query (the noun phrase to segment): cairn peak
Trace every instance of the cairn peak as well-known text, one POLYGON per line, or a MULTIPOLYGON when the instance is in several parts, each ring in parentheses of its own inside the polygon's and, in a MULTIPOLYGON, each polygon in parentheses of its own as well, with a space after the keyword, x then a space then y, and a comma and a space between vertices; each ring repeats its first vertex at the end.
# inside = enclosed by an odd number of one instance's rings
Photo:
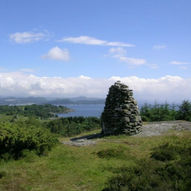
POLYGON ((140 131, 142 124, 142 122, 137 104, 137 103, 133 97, 133 91, 129 89, 129 87, 119 81, 117 81, 116 83, 109 88, 109 92, 107 96, 105 105, 104 110, 101 117, 102 125, 102 133, 105 134, 120 134, 124 133, 130 135, 138 133, 140 131))

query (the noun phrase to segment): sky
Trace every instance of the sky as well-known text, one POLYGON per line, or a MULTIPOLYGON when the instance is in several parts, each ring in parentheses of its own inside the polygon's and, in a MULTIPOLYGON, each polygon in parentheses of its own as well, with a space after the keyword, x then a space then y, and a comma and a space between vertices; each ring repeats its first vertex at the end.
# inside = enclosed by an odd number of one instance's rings
POLYGON ((176 102, 185 99, 190 99, 191 91, 191 56, 190 52, 191 48, 191 13, 190 9, 191 5, 191 0, 96 0, 13 0, 0 0, 0 96, 19 96, 68 97, 84 96, 104 98, 107 94, 109 86, 113 84, 116 80, 120 80, 129 86, 129 88, 134 90, 135 98, 148 101, 152 100, 176 102))

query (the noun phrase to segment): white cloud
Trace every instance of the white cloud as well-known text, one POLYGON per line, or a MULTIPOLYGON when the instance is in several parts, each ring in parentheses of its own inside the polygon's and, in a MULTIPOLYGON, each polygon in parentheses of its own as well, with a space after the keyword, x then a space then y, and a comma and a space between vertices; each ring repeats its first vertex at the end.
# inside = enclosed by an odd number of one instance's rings
POLYGON ((134 58, 122 56, 123 57, 119 57, 120 61, 127 63, 128 64, 135 65, 139 66, 137 65, 142 65, 146 64, 146 60, 144 59, 138 58, 134 58))
POLYGON ((68 61, 70 58, 69 51, 66 49, 62 49, 56 46, 57 47, 52 47, 54 48, 50 49, 48 53, 42 56, 43 59, 49 59, 61 61, 68 61))
POLYGON ((167 48, 166 47, 166 45, 155 45, 154 44, 153 49, 159 50, 167 48))
POLYGON ((175 65, 189 65, 189 63, 185 62, 175 61, 171 61, 170 64, 175 65))
POLYGON ((84 79, 87 80, 92 79, 90 77, 82 75, 80 75, 80 79, 84 79))
POLYGON ((21 44, 34 42, 39 41, 47 37, 48 36, 47 33, 41 32, 17 32, 9 35, 10 39, 10 40, 15 41, 13 42, 21 44))
POLYGON ((18 72, 14 72, 10 73, 0 73, 0 88, 1 96, 37 96, 60 97, 60 98, 67 97, 85 96, 90 97, 105 97, 108 91, 108 89, 115 81, 120 80, 129 86, 129 88, 134 90, 135 98, 140 101, 146 101, 150 102, 155 100, 159 102, 164 101, 174 102, 181 101, 184 99, 189 99, 191 94, 191 78, 186 79, 179 76, 166 76, 159 78, 140 78, 136 76, 120 77, 114 76, 110 78, 104 79, 92 78, 82 75, 78 77, 72 77, 68 78, 60 77, 42 77, 26 73, 18 72))
POLYGON ((146 60, 141 58, 137 58, 127 57, 126 55, 127 53, 125 49, 120 47, 116 47, 118 48, 110 48, 109 51, 109 55, 113 56, 112 57, 117 59, 128 64, 133 65, 137 65, 135 66, 142 65, 146 64, 146 60))
POLYGON ((72 37, 64 38, 58 41, 61 42, 68 42, 78 44, 94 45, 105 46, 110 46, 127 47, 134 47, 135 45, 127 43, 121 42, 111 42, 103 40, 98 39, 93 37, 85 36, 81 36, 77 37, 72 37))
POLYGON ((171 102, 178 102, 183 100, 184 99, 190 99, 191 89, 189 85, 190 82, 191 84, 191 78, 187 79, 185 79, 179 76, 172 76, 168 75, 160 78, 141 78, 134 76, 126 77, 120 78, 122 77, 113 77, 110 79, 116 80, 120 80, 126 84, 131 88, 134 90, 137 99, 140 100, 145 100, 149 102, 154 101, 162 102, 166 101, 171 102))

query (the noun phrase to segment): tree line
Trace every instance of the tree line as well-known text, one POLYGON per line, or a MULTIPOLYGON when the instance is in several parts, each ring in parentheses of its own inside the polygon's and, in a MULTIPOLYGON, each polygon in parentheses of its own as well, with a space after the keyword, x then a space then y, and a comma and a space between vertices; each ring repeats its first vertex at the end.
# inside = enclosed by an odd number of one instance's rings
POLYGON ((83 132, 101 128, 100 123, 100 119, 95 117, 68 117, 66 118, 57 118, 59 119, 52 120, 47 123, 46 122, 46 127, 53 133, 59 134, 66 137, 75 135, 79 134, 83 132))
POLYGON ((178 120, 182 120, 191 121, 191 102, 187 100, 185 100, 179 105, 171 104, 173 105, 171 105, 167 103, 163 104, 155 104, 153 105, 149 104, 145 104, 141 107, 140 112, 143 121, 153 122, 151 121, 161 121, 178 120))

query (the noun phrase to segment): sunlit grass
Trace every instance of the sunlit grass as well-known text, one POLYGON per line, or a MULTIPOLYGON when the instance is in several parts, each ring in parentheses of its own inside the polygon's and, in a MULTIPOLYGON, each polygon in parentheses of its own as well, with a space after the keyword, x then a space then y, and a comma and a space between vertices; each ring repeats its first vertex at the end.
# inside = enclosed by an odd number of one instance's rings
MULTIPOLYGON (((125 135, 105 137, 98 140, 96 145, 92 145, 81 147, 59 144, 52 149, 47 156, 43 156, 39 157, 31 153, 24 158, 17 161, 11 161, 5 162, 1 161, 0 166, 0 174, 3 174, 0 180, 0 190, 5 191, 76 191, 81 190, 86 191, 96 191, 104 189, 105 184, 109 177, 113 176, 113 173, 111 169, 126 166, 128 167, 136 164, 136 161, 140 159, 145 159, 149 158, 153 148, 164 143, 174 139, 176 137, 187 138, 191 138, 191 132, 179 132, 173 131, 166 135, 151 137, 130 137, 125 135), (123 149, 124 155, 123 157, 100 158, 97 153, 100 151, 106 151, 111 149, 115 150, 121 147, 123 149)), ((91 132, 87 134, 99 133, 99 129, 91 132)), ((67 138, 60 138, 61 141, 70 140, 67 138)), ((86 135, 87 133, 85 133, 81 135, 86 135)))

